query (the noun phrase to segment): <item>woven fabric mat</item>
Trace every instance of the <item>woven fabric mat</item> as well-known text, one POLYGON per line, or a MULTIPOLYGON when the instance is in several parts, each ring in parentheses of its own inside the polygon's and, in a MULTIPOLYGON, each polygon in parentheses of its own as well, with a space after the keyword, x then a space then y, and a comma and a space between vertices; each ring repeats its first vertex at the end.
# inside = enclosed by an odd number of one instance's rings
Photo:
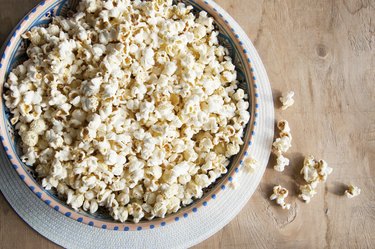
POLYGON ((215 201, 210 201, 208 206, 200 209, 197 213, 193 213, 187 218, 152 230, 132 231, 112 231, 88 226, 66 217, 48 206, 29 190, 19 177, 15 170, 11 166, 2 147, 0 153, 0 189, 7 200, 20 217, 35 230, 53 242, 66 248, 185 248, 195 245, 211 236, 232 220, 248 201, 260 182, 269 159, 274 129, 274 110, 271 90, 267 74, 256 50, 246 35, 234 20, 228 15, 227 19, 233 24, 241 38, 250 56, 257 80, 259 97, 259 117, 255 132, 253 144, 250 149, 250 155, 257 159, 260 166, 254 174, 248 175, 242 172, 236 175, 239 186, 236 190, 228 189, 222 192, 215 201))

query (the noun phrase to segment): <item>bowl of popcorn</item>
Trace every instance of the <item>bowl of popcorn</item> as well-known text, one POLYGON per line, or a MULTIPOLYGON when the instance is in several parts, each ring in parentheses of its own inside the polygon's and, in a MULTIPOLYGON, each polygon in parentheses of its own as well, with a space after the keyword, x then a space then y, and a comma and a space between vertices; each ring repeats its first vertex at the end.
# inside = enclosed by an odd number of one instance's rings
POLYGON ((241 40, 228 19, 208 1, 194 0, 179 1, 163 0, 146 1, 134 0, 85 0, 79 1, 49 0, 43 1, 24 17, 14 30, 3 48, 0 66, 2 113, 0 137, 11 164, 31 191, 52 208, 66 216, 88 225, 115 230, 140 230, 164 225, 192 215, 200 208, 204 208, 213 199, 220 198, 220 193, 240 170, 252 138, 256 118, 257 94, 250 60, 241 40))

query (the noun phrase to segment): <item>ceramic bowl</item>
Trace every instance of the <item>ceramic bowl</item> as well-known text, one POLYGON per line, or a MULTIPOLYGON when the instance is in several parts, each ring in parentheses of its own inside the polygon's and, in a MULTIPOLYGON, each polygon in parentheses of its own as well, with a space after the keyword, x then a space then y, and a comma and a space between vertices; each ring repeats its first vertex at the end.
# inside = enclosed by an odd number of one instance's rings
MULTIPOLYGON (((213 199, 220 198, 220 191, 224 191, 228 187, 228 183, 233 180, 234 175, 239 172, 244 158, 248 153, 248 148, 251 144, 257 117, 257 101, 258 95, 256 82, 248 53, 244 48, 240 37, 232 26, 230 20, 224 18, 228 14, 214 8, 209 1, 197 0, 183 0, 181 1, 193 6, 195 11, 205 10, 215 19, 215 24, 219 30, 219 42, 228 49, 238 72, 239 86, 248 94, 250 101, 249 111, 251 118, 246 128, 244 138, 245 143, 238 154, 232 158, 227 173, 220 178, 213 184, 204 190, 204 194, 202 198, 196 200, 188 206, 182 208, 176 213, 168 215, 164 218, 157 218, 150 221, 144 220, 137 224, 131 222, 121 223, 116 221, 103 209, 94 214, 82 211, 76 211, 71 208, 52 191, 48 191, 43 188, 36 176, 34 168, 26 165, 19 159, 22 154, 20 147, 20 139, 9 120, 11 116, 4 103, 3 97, 0 106, 1 116, 0 123, 0 137, 6 153, 12 166, 17 172, 22 180, 30 188, 30 194, 34 194, 52 208, 66 216, 88 225, 106 229, 127 231, 147 229, 152 229, 159 226, 164 226, 172 222, 176 222, 182 219, 186 219, 201 208, 205 208, 213 199)), ((79 0, 47 0, 41 2, 26 15, 13 30, 3 47, 1 54, 0 69, 1 96, 3 96, 3 86, 8 74, 13 68, 27 59, 26 51, 27 43, 20 37, 23 33, 35 26, 45 26, 49 24, 54 16, 64 16, 74 9, 79 0)))

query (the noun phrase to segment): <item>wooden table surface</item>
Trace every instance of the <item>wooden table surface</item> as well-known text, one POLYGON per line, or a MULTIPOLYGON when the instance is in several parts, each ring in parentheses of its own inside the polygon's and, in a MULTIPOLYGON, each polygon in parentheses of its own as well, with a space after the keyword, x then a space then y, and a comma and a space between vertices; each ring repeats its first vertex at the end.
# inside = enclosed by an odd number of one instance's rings
MULTIPOLYGON (((375 248, 375 81, 375 0, 217 0, 241 25, 255 45, 266 67, 272 86, 275 102, 282 92, 293 89, 296 94, 294 106, 285 111, 276 110, 276 118, 288 120, 292 129, 293 139, 293 146, 287 155, 291 160, 291 166, 283 173, 275 172, 272 167, 275 159, 271 157, 268 167, 261 183, 251 200, 237 217, 219 232, 194 248, 346 248, 375 248), (320 186, 317 194, 310 204, 303 203, 296 197, 298 189, 297 184, 301 179, 298 174, 305 154, 312 154, 319 158, 325 159, 334 170, 327 183, 320 186), (280 184, 290 190, 289 200, 293 207, 288 211, 283 210, 268 200, 274 184, 280 184), (348 199, 343 196, 345 185, 352 182, 356 184, 362 189, 362 195, 353 199, 348 199)), ((1 195, 0 200, 0 248, 59 248, 54 244, 47 240, 26 225, 14 212, 1 195)), ((22 16, 36 4, 39 0, 0 0, 0 44, 4 41, 8 34, 22 16)))

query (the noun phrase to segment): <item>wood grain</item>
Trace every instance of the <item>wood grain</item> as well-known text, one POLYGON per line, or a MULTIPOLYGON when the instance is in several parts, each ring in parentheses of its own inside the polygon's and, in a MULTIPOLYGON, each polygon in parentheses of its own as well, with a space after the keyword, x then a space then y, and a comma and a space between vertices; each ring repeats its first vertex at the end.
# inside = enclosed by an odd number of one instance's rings
MULTIPOLYGON (((217 0, 217 2, 237 20, 251 38, 262 58, 270 78, 276 104, 281 92, 293 89, 296 93, 296 105, 285 111, 276 110, 276 118, 288 120, 292 129, 293 137, 293 147, 287 155, 291 160, 291 166, 283 173, 275 172, 272 168, 275 159, 271 157, 266 173, 257 191, 247 205, 236 218, 219 232, 194 248, 199 249, 214 248, 375 248, 375 166, 375 0, 217 0), (312 154, 319 158, 323 158, 335 169, 326 184, 320 186, 317 195, 310 204, 305 204, 297 199, 297 185, 301 180, 298 174, 305 154, 312 154), (285 212, 267 199, 275 184, 281 184, 290 190, 289 200, 292 204, 291 210, 285 212), (352 182, 362 187, 362 195, 353 199, 346 199, 343 195, 345 185, 352 182)), ((0 200, 0 248, 57 248, 57 246, 45 239, 30 228, 17 216, 1 195, 0 200)), ((0 44, 4 41, 7 35, 22 16, 36 4, 38 0, 0 0, 0 44)))

